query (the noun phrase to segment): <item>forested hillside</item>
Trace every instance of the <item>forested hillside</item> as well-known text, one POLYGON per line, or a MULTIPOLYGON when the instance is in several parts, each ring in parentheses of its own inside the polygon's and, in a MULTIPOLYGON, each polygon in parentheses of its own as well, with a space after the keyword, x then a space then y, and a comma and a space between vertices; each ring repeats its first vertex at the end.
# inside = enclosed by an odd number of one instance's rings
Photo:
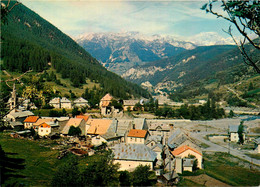
POLYGON ((69 37, 54 26, 26 7, 21 4, 12 9, 7 18, 7 24, 2 25, 1 32, 2 47, 1 49, 2 69, 18 72, 24 72, 30 69, 37 72, 40 72, 47 69, 51 66, 56 69, 57 73, 61 74, 63 78, 68 78, 71 80, 73 87, 79 87, 86 82, 86 78, 88 78, 95 83, 99 83, 104 93, 109 92, 116 97, 125 98, 133 96, 141 96, 148 97, 149 93, 140 87, 132 83, 126 81, 119 76, 113 73, 108 71, 98 63, 99 62, 69 37))

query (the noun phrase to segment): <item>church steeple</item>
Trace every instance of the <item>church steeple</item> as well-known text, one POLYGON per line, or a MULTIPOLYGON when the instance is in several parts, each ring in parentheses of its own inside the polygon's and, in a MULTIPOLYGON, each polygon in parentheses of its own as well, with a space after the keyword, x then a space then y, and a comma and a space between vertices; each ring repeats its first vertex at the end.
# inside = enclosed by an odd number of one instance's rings
POLYGON ((13 85, 13 91, 11 92, 10 109, 11 110, 15 108, 17 103, 16 91, 15 82, 13 85))

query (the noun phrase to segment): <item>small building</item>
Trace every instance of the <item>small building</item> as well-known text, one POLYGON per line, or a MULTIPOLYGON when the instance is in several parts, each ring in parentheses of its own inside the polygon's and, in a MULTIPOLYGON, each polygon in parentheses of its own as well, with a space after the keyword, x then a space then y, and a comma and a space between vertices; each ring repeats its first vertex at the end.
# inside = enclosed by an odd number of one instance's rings
MULTIPOLYGON (((239 135, 238 133, 239 125, 229 125, 229 129, 230 141, 235 142, 239 142, 239 135)), ((245 134, 244 132, 243 134, 243 138, 245 141, 245 134)), ((245 128, 245 126, 243 127, 245 128)), ((245 129, 244 130, 245 133, 245 129)))
POLYGON ((60 108, 69 109, 73 108, 72 107, 72 104, 70 100, 65 97, 62 97, 60 101, 60 108))
POLYGON ((37 121, 39 118, 39 116, 28 116, 24 121, 24 128, 26 129, 30 129, 32 126, 33 128, 33 126, 37 121))
POLYGON ((133 128, 136 129, 144 130, 148 130, 148 126, 145 118, 134 118, 133 123, 133 128))
POLYGON ((113 109, 115 109, 111 106, 110 105, 111 101, 112 103, 113 97, 108 93, 100 100, 100 104, 99 104, 101 111, 101 115, 105 116, 109 115, 113 113, 113 109))
POLYGON ((258 138, 254 140, 254 141, 256 145, 256 149, 255 149, 257 153, 260 153, 260 137, 258 137, 258 138))
POLYGON ((123 100, 123 107, 124 111, 131 110, 129 111, 133 111, 134 107, 137 103, 140 103, 140 100, 123 100))
POLYGON ((169 149, 173 150, 175 148, 179 146, 184 142, 189 139, 187 135, 179 128, 178 128, 174 130, 170 135, 167 142, 167 147, 168 145, 169 149))
POLYGON ((148 137, 146 143, 146 145, 150 148, 154 147, 156 144, 162 144, 162 136, 158 136, 152 135, 148 137))
POLYGON ((58 97, 54 97, 56 98, 51 99, 49 103, 49 105, 57 109, 61 108, 60 103, 60 98, 58 97))
POLYGON ((88 101, 85 99, 81 97, 79 98, 75 100, 74 100, 73 104, 74 102, 74 107, 82 108, 87 107, 89 107, 88 101))
POLYGON ((148 134, 148 131, 144 130, 135 129, 131 129, 128 134, 127 137, 127 143, 132 144, 145 144, 148 134))
POLYGON ((38 132, 39 126, 44 123, 48 124, 48 123, 56 121, 53 119, 49 118, 45 119, 39 118, 33 125, 33 129, 37 132, 38 132))
POLYGON ((24 111, 13 109, 15 110, 13 110, 3 118, 5 119, 3 120, 13 122, 18 121, 22 122, 29 116, 33 116, 34 114, 30 111, 24 111))
POLYGON ((153 170, 156 159, 156 153, 149 148, 143 144, 130 144, 123 143, 119 144, 116 144, 112 149, 114 153, 114 162, 120 164, 120 166, 119 170, 124 170, 133 171, 137 166, 142 165, 146 165, 150 167, 152 171, 153 170))
POLYGON ((51 132, 51 126, 46 123, 41 123, 43 124, 39 125, 38 131, 38 135, 41 136, 48 136, 51 132))
POLYGON ((178 157, 182 159, 185 158, 190 158, 188 157, 193 156, 197 159, 198 165, 196 166, 200 169, 202 169, 202 153, 197 150, 186 145, 184 145, 179 147, 175 149, 173 149, 175 150, 171 152, 174 157, 178 157))
POLYGON ((157 155, 157 160, 162 160, 162 157, 163 145, 159 143, 155 145, 150 149, 153 150, 157 155))

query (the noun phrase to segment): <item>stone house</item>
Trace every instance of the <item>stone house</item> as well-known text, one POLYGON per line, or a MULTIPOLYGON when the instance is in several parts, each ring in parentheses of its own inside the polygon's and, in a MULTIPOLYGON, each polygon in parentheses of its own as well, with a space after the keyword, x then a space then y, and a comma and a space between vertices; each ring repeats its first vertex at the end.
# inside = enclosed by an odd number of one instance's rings
POLYGON ((24 123, 24 128, 26 129, 30 129, 32 126, 33 128, 33 126, 37 121, 39 118, 39 116, 29 116, 23 121, 24 123))
POLYGON ((126 142, 130 144, 145 144, 146 142, 146 140, 149 135, 148 136, 148 131, 144 130, 135 129, 131 129, 128 134, 127 136, 127 140, 126 142))
POLYGON ((51 132, 51 126, 46 123, 41 123, 43 124, 39 125, 38 131, 38 135, 41 136, 48 136, 51 132))
MULTIPOLYGON (((192 155, 196 160, 197 158, 197 167, 200 169, 202 169, 202 153, 199 151, 193 148, 186 145, 184 145, 174 149, 175 150, 170 153, 176 158, 176 168, 179 168, 183 169, 183 159, 190 158, 192 155), (181 167, 180 165, 181 163, 181 167)), ((180 169, 179 169, 178 173, 180 173, 180 169)))
POLYGON ((128 111, 126 110, 130 109, 130 111, 133 111, 134 107, 137 103, 140 103, 140 100, 123 100, 123 107, 124 111, 128 111))
POLYGON ((75 100, 74 100, 73 104, 74 102, 74 107, 82 108, 86 107, 90 107, 88 101, 81 97, 79 98, 78 98, 75 100))
POLYGON ((150 167, 152 171, 153 170, 156 159, 156 153, 149 148, 143 144, 132 144, 120 143, 122 144, 117 144, 112 148, 114 155, 114 163, 118 163, 121 165, 120 166, 119 170, 123 171, 124 170, 133 171, 137 166, 142 165, 146 165, 150 167))
POLYGON ((54 97, 56 98, 51 99, 49 103, 49 105, 57 109, 61 108, 60 107, 60 98, 58 97, 54 97))
MULTIPOLYGON (((229 131, 230 141, 234 142, 238 142, 239 140, 239 135, 238 133, 239 125, 229 125, 229 131)), ((243 134, 243 138, 245 141, 245 134, 244 132, 243 134)), ((243 127, 245 128, 245 126, 243 127)), ((245 133, 245 129, 244 130, 245 133)))
POLYGON ((5 119, 3 120, 13 122, 19 121, 22 122, 29 116, 33 116, 34 114, 30 111, 23 111, 15 109, 13 110, 3 118, 5 119))
POLYGON ((70 100, 65 97, 62 97, 60 101, 60 108, 69 109, 73 108, 72 107, 72 104, 70 100))
POLYGON ((113 113, 114 107, 110 106, 111 101, 112 103, 113 98, 108 92, 100 101, 99 106, 101 111, 101 115, 105 116, 109 115, 113 113))

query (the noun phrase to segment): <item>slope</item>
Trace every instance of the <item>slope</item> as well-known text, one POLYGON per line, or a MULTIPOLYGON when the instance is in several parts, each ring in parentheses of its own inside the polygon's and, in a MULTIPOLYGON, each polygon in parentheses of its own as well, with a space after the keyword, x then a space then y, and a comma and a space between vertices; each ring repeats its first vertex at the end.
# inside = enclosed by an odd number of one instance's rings
POLYGON ((2 67, 10 71, 20 72, 24 72, 30 69, 37 72, 40 72, 52 66, 56 71, 62 75, 62 78, 68 78, 71 80, 73 87, 80 87, 86 83, 86 78, 89 78, 93 82, 99 83, 105 92, 109 92, 116 97, 127 98, 133 96, 149 96, 148 92, 144 90, 140 87, 134 84, 130 83, 113 73, 108 71, 98 63, 99 62, 69 37, 54 26, 26 7, 24 5, 20 4, 11 11, 8 16, 8 23, 1 26, 1 41, 2 39, 1 58, 3 61, 2 67))

